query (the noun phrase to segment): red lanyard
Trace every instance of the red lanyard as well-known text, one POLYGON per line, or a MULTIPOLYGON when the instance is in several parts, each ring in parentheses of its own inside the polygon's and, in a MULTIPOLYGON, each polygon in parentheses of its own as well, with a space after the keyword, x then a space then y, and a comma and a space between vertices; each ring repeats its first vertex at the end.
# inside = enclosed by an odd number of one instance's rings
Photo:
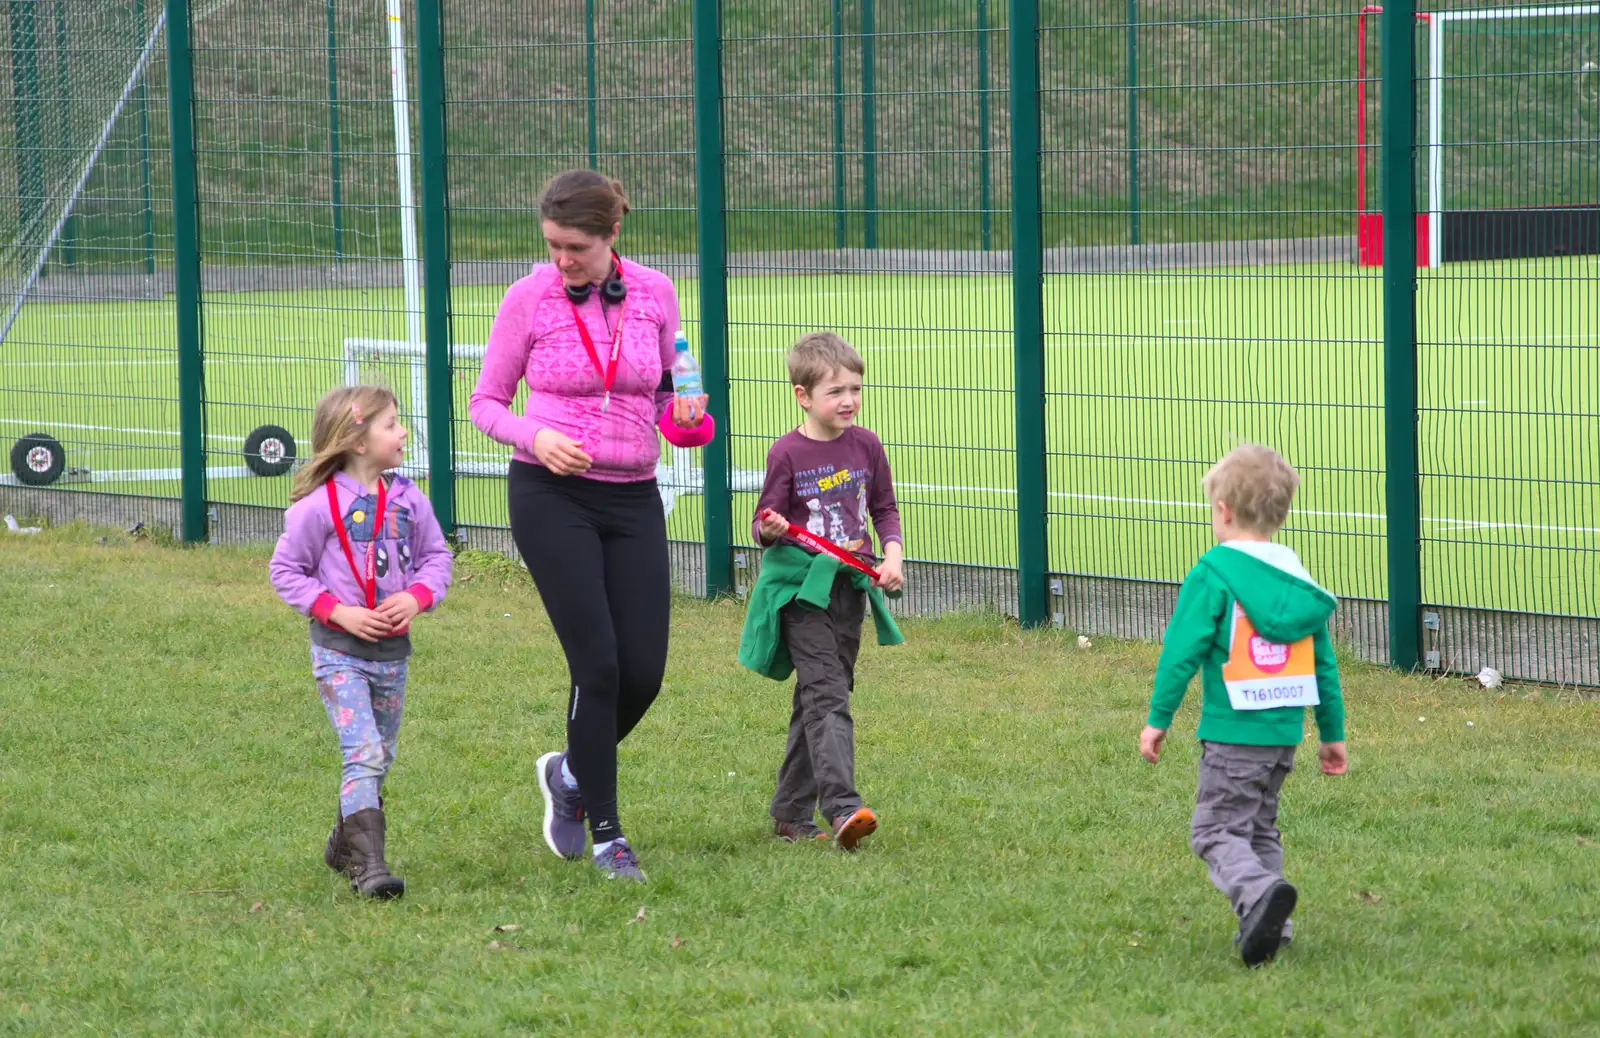
POLYGON ((373 535, 367 549, 365 574, 357 567, 349 536, 341 515, 334 480, 330 479, 325 483, 334 528, 356 581, 365 594, 366 606, 369 610, 377 607, 376 544, 381 537, 386 509, 386 484, 380 476, 377 494, 377 509, 373 525, 373 535))
MULTIPOLYGON (((568 299, 578 333, 596 371, 603 381, 604 396, 601 409, 604 413, 609 407, 611 392, 615 382, 619 360, 625 314, 625 306, 619 313, 613 336, 608 366, 603 367, 591 335, 575 304, 568 299)), ((602 300, 601 306, 604 313, 604 304, 602 300)))
POLYGON ((801 543, 832 556, 841 562, 869 576, 875 581, 881 581, 881 574, 876 570, 862 561, 855 555, 833 543, 822 539, 790 522, 788 529, 788 535, 801 543))

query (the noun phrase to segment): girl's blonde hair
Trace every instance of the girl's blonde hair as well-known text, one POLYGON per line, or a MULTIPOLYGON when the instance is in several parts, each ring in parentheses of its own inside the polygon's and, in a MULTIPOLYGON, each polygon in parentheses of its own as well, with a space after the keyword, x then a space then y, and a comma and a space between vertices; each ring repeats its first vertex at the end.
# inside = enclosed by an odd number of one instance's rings
POLYGON ((349 457, 364 440, 374 420, 387 408, 398 406, 397 398, 389 388, 373 385, 356 385, 337 388, 324 395, 316 405, 313 421, 313 457, 297 472, 291 494, 291 502, 298 501, 315 491, 337 472, 344 468, 349 457))

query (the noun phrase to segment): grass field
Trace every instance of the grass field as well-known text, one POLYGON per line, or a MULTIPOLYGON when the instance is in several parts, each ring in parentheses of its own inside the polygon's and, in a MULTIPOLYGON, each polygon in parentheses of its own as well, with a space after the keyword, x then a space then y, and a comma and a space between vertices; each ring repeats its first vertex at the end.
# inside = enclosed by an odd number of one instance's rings
POLYGON ((1288 870, 1303 892, 1294 945, 1269 969, 1246 973, 1233 956, 1229 910, 1185 845, 1197 754, 1190 702, 1157 769, 1135 755, 1156 650, 1107 640, 1080 651, 1069 634, 1021 631, 989 616, 908 622, 905 647, 864 652, 856 704, 860 786, 885 823, 857 857, 773 844, 764 818, 788 709, 786 689, 739 670, 730 651, 742 618, 737 604, 679 603, 666 692, 622 754, 624 818, 652 879, 645 889, 611 886, 541 850, 534 758, 561 738, 564 665, 525 576, 487 556, 463 562, 442 611, 420 622, 400 758, 388 788, 394 865, 410 886, 401 903, 360 904, 319 861, 336 783, 336 751, 307 672, 303 624, 271 595, 260 550, 178 551, 71 526, 33 537, 0 537, 0 599, 7 603, 0 677, 0 1033, 22 1035, 500 1035, 517 1034, 1582 1035, 1600 1032, 1600 775, 1593 749, 1600 702, 1534 689, 1486 690, 1346 665, 1352 772, 1338 781, 1318 776, 1309 742, 1284 796, 1288 870))
MULTIPOLYGON (((1279 446, 1305 473, 1289 540, 1338 594, 1384 596, 1381 287, 1378 275, 1341 264, 1049 276, 1046 300, 1051 567, 1059 571, 1176 580, 1209 538, 1198 480, 1208 464, 1241 438, 1279 446)), ((1453 266, 1421 278, 1419 371, 1425 597, 1454 604, 1596 616, 1600 555, 1596 550, 1600 450, 1600 258, 1453 266)), ((860 346, 870 365, 865 421, 890 444, 913 558, 1001 566, 1015 564, 1011 297, 1004 277, 893 276, 753 276, 730 281, 734 467, 760 473, 767 445, 796 421, 781 367, 784 348, 803 330, 836 327, 860 346)), ((0 379, 0 434, 7 449, 15 436, 41 429, 63 440, 70 461, 116 481, 65 486, 177 496, 178 429, 171 303, 30 304, 8 344, 0 379)), ((210 295, 206 304, 208 465, 238 473, 244 436, 261 423, 283 424, 309 452, 309 409, 319 392, 343 379, 343 339, 404 337, 397 289, 210 295)), ((508 454, 464 420, 477 362, 462 361, 456 377, 459 461, 497 472, 508 454)), ((454 294, 456 342, 484 343, 501 288, 459 287, 454 294)), ((458 487, 461 522, 500 526, 506 514, 500 480, 468 477, 458 487)), ((288 478, 213 478, 213 500, 282 506, 288 478)), ((700 538, 699 497, 679 496, 671 520, 674 537, 700 538)), ((410 368, 398 360, 362 369, 397 386, 410 407, 410 368)), ((678 285, 693 335, 696 284, 678 285)), ((736 516, 753 507, 753 495, 738 495, 736 516)))

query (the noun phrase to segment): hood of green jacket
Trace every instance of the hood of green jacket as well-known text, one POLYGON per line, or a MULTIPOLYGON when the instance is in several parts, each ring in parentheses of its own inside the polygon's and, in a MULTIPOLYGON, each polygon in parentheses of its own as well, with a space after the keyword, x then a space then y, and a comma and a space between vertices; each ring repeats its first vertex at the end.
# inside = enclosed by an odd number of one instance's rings
POLYGON ((1311 635, 1324 627, 1337 605, 1335 597, 1320 586, 1243 551, 1220 545, 1205 554, 1198 563, 1206 567, 1226 586, 1262 637, 1278 643, 1291 643, 1311 635))

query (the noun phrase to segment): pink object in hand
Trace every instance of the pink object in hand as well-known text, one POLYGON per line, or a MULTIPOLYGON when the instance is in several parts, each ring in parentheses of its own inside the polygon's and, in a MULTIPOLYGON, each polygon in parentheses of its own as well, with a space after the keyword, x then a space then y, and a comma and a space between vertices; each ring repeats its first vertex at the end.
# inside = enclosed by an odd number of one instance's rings
POLYGON ((670 405, 661 416, 658 426, 664 438, 675 447, 688 448, 703 447, 714 439, 715 428, 714 418, 708 413, 704 414, 699 425, 691 429, 682 428, 672 419, 672 409, 670 405))

